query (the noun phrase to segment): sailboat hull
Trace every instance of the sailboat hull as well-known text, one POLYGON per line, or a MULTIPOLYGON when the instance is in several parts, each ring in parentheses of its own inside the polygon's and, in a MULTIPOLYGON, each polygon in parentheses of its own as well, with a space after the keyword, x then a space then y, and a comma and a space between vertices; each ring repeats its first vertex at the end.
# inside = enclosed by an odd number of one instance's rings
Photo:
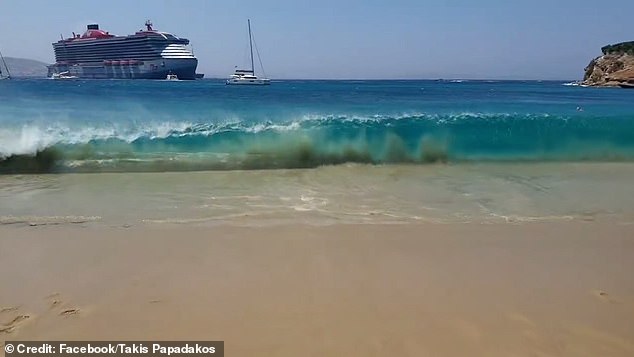
POLYGON ((226 84, 229 85, 270 85, 270 80, 268 79, 250 79, 236 78, 234 79, 230 79, 226 80, 226 84))

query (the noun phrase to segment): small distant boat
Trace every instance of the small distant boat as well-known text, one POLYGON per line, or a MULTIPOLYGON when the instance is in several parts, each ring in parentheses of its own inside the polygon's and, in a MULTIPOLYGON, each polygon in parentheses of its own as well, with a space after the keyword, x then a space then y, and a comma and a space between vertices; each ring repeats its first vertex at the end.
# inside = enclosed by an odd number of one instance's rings
POLYGON ((204 77, 204 73, 196 73, 195 76, 196 79, 203 79, 204 77))
POLYGON ((52 79, 76 79, 79 77, 72 75, 71 75, 69 71, 64 71, 66 72, 54 73, 51 76, 52 79))
POLYGON ((270 81, 265 75, 261 60, 256 45, 256 51, 258 55, 258 59, 263 72, 264 78, 258 78, 255 74, 254 68, 253 45, 252 35, 250 23, 250 19, 248 22, 249 42, 251 69, 236 69, 229 79, 225 80, 227 85, 269 85, 270 81))
POLYGON ((171 81, 178 81, 179 79, 177 75, 175 74, 170 73, 168 74, 167 75, 166 80, 171 81))
POLYGON ((3 75, 2 66, 0 66, 0 80, 5 79, 11 79, 11 76, 7 65, 3 56, 1 52, 0 53, 0 58, 5 69, 6 73, 6 76, 4 73, 3 75))

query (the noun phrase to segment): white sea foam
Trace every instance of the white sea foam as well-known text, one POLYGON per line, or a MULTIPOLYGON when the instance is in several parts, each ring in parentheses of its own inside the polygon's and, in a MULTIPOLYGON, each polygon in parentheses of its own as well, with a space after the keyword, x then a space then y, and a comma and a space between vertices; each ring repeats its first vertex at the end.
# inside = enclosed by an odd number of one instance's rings
POLYGON ((7 157, 12 155, 31 154, 43 149, 57 142, 59 138, 56 133, 33 126, 24 126, 18 130, 13 130, 5 128, 0 128, 0 158, 7 157))
POLYGON ((19 127, 8 127, 0 128, 0 157, 8 157, 14 155, 23 155, 34 154, 39 151, 56 144, 82 144, 97 140, 117 139, 129 143, 144 137, 152 139, 168 137, 175 133, 184 132, 193 126, 189 122, 161 122, 159 123, 148 123, 138 126, 132 126, 121 124, 113 124, 96 127, 92 126, 68 126, 60 123, 47 126, 35 124, 24 125, 19 127))
POLYGON ((117 140, 128 143, 143 139, 156 140, 170 137, 209 136, 229 132, 241 132, 255 134, 265 132, 289 132, 303 130, 311 130, 318 127, 345 123, 360 125, 373 125, 379 123, 390 126, 401 120, 430 121, 440 124, 455 122, 463 120, 488 119, 504 120, 517 118, 526 119, 535 119, 548 118, 549 114, 495 113, 468 112, 442 113, 403 112, 390 114, 357 114, 351 113, 307 114, 284 121, 246 122, 231 116, 225 121, 215 121, 209 119, 209 123, 186 120, 159 120, 143 122, 136 121, 128 122, 117 121, 98 124, 69 123, 68 120, 60 120, 45 124, 42 120, 22 125, 7 125, 0 128, 0 159, 15 155, 31 155, 56 144, 73 145, 90 143, 92 141, 117 140))

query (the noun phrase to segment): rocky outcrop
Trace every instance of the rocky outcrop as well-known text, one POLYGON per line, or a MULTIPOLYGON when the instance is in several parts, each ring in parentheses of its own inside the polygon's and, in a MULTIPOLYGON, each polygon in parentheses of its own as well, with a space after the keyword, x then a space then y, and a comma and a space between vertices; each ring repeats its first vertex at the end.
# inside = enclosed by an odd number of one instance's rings
POLYGON ((582 84, 592 86, 618 86, 627 83, 634 84, 634 53, 618 45, 607 46, 603 48, 604 55, 593 59, 585 69, 584 79, 582 84), (622 48, 624 50, 617 50, 622 48), (610 49, 609 52, 606 48, 610 49))

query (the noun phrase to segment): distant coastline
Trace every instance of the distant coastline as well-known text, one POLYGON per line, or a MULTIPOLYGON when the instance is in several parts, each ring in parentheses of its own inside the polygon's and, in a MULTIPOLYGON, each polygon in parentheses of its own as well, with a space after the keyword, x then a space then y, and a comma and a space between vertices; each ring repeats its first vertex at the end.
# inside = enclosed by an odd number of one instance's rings
MULTIPOLYGON (((391 78, 279 78, 275 81, 433 81, 453 83, 466 82, 562 82, 573 82, 577 81, 576 79, 564 78, 559 79, 555 78, 542 79, 530 78, 469 78, 468 76, 460 77, 449 76, 445 78, 432 77, 408 78, 401 78, 397 77, 391 78)), ((16 78, 47 78, 47 63, 31 59, 11 57, 5 57, 9 69, 12 76, 16 78)), ((217 75, 206 75, 200 79, 209 80, 225 80, 225 77, 217 75)), ((594 85, 602 85, 599 83, 586 83, 588 79, 587 74, 583 84, 594 85)), ((618 83, 611 83, 610 86, 616 86, 618 83)), ((634 55, 629 55, 632 59, 634 62, 634 55)), ((598 57, 595 61, 599 60, 602 57, 598 57)))
POLYGON ((9 69, 11 76, 16 77, 46 77, 47 72, 46 63, 35 60, 22 58, 10 57, 5 57, 5 60, 9 69))

